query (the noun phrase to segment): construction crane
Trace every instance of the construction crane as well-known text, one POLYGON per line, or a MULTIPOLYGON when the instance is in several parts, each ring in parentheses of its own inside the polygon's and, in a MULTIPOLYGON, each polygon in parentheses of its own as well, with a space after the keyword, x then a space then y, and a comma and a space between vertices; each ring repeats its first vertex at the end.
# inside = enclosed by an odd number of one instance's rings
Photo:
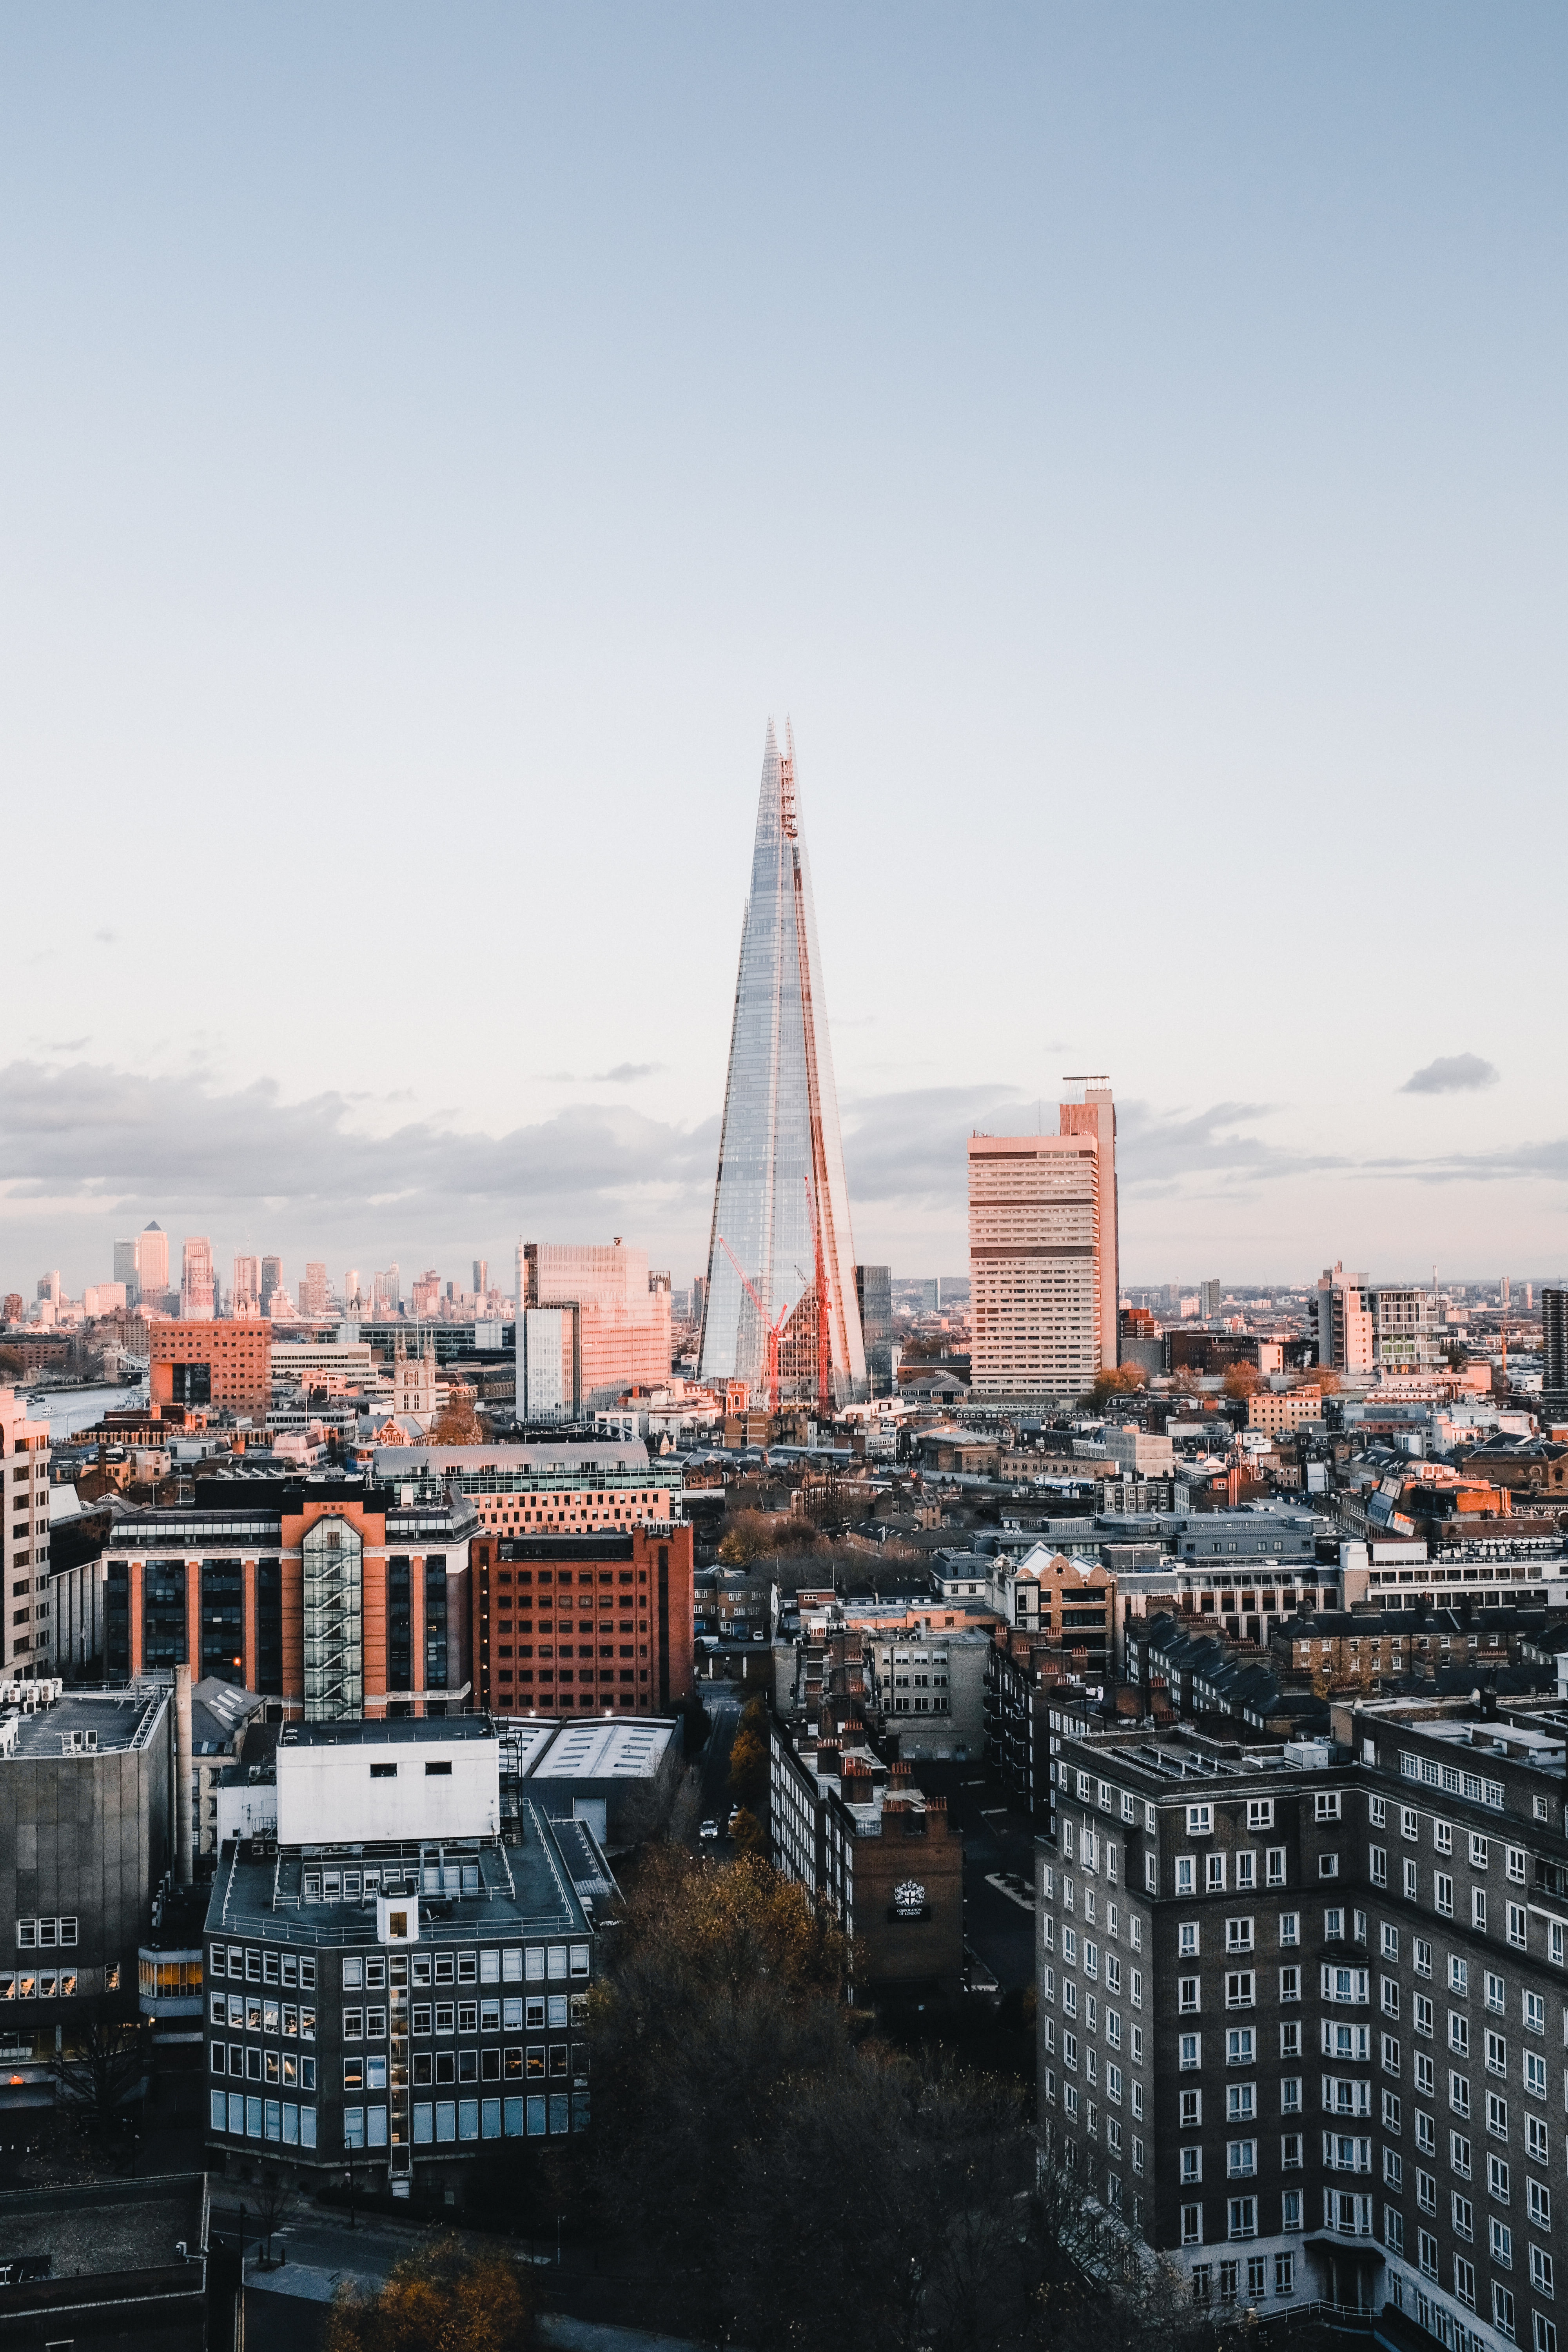
POLYGON ((720 1234, 720 1244, 729 1258, 755 1307, 763 1334, 763 1384, 767 1397, 769 1412, 777 1414, 779 1402, 779 1343, 781 1332, 793 1309, 786 1306, 774 1322, 770 1323, 765 1308, 755 1286, 744 1271, 726 1238, 720 1234))

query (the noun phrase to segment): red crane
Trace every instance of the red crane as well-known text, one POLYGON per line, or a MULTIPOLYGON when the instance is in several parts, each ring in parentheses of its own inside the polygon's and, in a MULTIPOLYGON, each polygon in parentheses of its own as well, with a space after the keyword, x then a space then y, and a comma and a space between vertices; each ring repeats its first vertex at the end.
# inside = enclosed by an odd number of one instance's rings
POLYGON ((779 1341, 782 1329, 792 1310, 786 1305, 774 1323, 770 1323, 756 1287, 746 1275, 727 1239, 721 1234, 720 1243, 754 1304, 764 1336, 764 1369, 763 1381, 770 1412, 776 1414, 779 1403, 779 1341))

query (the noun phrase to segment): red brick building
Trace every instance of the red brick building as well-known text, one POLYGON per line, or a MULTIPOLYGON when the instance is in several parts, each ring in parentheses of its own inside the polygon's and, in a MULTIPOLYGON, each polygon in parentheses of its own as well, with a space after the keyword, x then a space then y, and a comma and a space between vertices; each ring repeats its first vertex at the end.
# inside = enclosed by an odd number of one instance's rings
POLYGON ((157 1321, 149 1326, 150 1391, 153 1402, 191 1404, 264 1412, 270 1401, 271 1366, 271 1325, 263 1318, 232 1320, 157 1321))
POLYGON ((690 1695, 693 1685, 693 1530, 688 1524, 651 1525, 580 1535, 473 1538, 470 1566, 470 1650, 475 1705, 500 1714, 536 1711, 564 1716, 630 1711, 662 1716, 690 1695))

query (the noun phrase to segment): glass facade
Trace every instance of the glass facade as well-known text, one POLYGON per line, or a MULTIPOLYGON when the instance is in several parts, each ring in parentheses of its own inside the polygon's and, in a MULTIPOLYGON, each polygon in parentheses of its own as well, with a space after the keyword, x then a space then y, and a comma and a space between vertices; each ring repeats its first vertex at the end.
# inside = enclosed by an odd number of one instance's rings
POLYGON ((244 1685, 244 1607, 243 1568, 240 1561, 206 1559, 201 1565, 201 1675, 240 1685, 244 1685))
POLYGON ((166 1668, 188 1663, 186 1606, 186 1570, 184 1560, 148 1560, 143 1568, 143 1618, 142 1661, 143 1669, 166 1668))
POLYGON ((864 1393, 866 1376, 847 1197, 808 862, 799 824, 792 735, 781 755, 771 720, 767 730, 750 892, 742 930, 701 1337, 700 1376, 704 1381, 745 1381, 756 1401, 816 1400, 825 1388, 839 1404, 864 1393))
POLYGON ((283 1690, 282 1600, 281 1559, 263 1557, 257 1564, 257 1664, 256 1689, 262 1695, 281 1695, 283 1690))
POLYGON ((407 1556, 391 1556, 387 1563, 387 1637, 388 1654, 387 1684, 389 1690, 407 1691, 412 1688, 412 1635, 411 1563, 407 1556))
POLYGON ((448 1679, 448 1625, 447 1565, 443 1556, 426 1557, 424 1572, 426 1652, 425 1688, 430 1691, 445 1691, 448 1679))

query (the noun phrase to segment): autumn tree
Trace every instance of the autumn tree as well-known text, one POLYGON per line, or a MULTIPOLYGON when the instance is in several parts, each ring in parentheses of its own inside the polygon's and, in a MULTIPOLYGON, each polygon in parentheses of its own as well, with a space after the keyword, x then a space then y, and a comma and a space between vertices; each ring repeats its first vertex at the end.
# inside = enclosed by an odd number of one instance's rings
POLYGON ((1236 1363, 1227 1367, 1223 1376, 1223 1391, 1226 1397, 1237 1402, 1244 1401, 1258 1391, 1263 1385, 1263 1377, 1255 1366, 1245 1363, 1236 1363))
POLYGON ((531 2289, 512 2260, 494 2252, 470 2252, 456 2236, 447 2235, 403 2256, 376 2293, 366 2296, 352 2286, 340 2287, 333 2300, 326 2331, 325 2352, 522 2352, 536 2340, 531 2289))
POLYGON ((762 1857, 765 1854, 766 1838, 756 1815, 749 1808, 742 1807, 737 1811, 731 1824, 730 1831, 737 1853, 742 1855, 762 1857))
POLYGON ((754 1727, 744 1727, 737 1733, 731 1747, 729 1771, 729 1785, 732 1796, 743 1806, 753 1806, 767 1789, 769 1775, 769 1762, 766 1738, 754 1727))
POLYGON ((459 1446, 478 1444, 484 1443, 483 1433, 473 1404, 465 1400, 451 1402, 437 1415, 430 1429, 428 1441, 431 1444, 459 1446))

